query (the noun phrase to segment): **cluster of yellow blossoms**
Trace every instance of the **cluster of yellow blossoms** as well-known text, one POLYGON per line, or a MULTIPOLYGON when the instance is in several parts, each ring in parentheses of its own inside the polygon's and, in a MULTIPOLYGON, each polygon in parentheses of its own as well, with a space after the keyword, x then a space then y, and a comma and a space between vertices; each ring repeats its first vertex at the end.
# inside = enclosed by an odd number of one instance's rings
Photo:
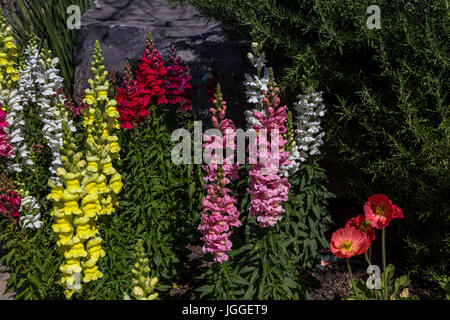
POLYGON ((57 234, 59 239, 58 244, 64 252, 65 261, 59 270, 64 274, 61 281, 65 289, 66 297, 70 298, 74 292, 81 289, 81 272, 83 272, 82 282, 86 283, 97 279, 103 276, 96 265, 98 259, 106 254, 101 247, 102 239, 96 226, 96 222, 99 216, 113 213, 118 202, 117 195, 123 187, 122 178, 113 166, 112 160, 118 158, 120 149, 117 136, 113 134, 114 130, 119 129, 118 119, 119 115, 116 109, 116 101, 107 99, 109 84, 107 80, 107 73, 102 63, 103 59, 99 42, 97 40, 94 50, 94 60, 92 64, 93 79, 89 79, 90 89, 86 89, 86 97, 84 101, 90 107, 83 110, 83 122, 87 132, 86 151, 85 157, 80 153, 75 153, 76 146, 67 124, 63 122, 64 142, 61 151, 61 160, 63 166, 57 169, 56 175, 63 181, 63 186, 51 185, 52 190, 48 198, 53 200, 54 208, 52 213, 55 217, 55 223, 52 228, 57 234))
MULTIPOLYGON (((158 293, 154 293, 155 287, 158 281, 157 277, 150 278, 149 275, 150 270, 143 245, 143 241, 139 240, 136 246, 135 251, 135 258, 137 261, 134 266, 132 270, 133 276, 133 284, 132 295, 134 299, 141 300, 153 300, 158 297, 158 293)), ((132 300, 126 293, 123 298, 126 300, 132 300)))
POLYGON ((18 71, 16 67, 16 62, 18 54, 16 45, 13 42, 13 37, 11 29, 9 26, 7 26, 5 18, 0 14, 0 90, 5 90, 14 87, 19 79, 18 71))

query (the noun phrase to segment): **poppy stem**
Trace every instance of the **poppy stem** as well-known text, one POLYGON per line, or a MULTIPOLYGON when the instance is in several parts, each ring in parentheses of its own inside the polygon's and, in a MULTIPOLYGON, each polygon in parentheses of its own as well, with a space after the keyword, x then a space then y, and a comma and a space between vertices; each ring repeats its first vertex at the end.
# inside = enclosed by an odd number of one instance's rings
POLYGON ((349 262, 349 258, 346 258, 346 262, 347 266, 351 281, 352 286, 355 294, 358 299, 360 299, 357 293, 356 288, 355 286, 353 277, 350 264, 349 262))
POLYGON ((367 251, 363 254, 365 255, 365 259, 369 267, 371 264, 371 262, 368 254, 367 251))
MULTIPOLYGON (((368 251, 365 252, 365 257, 366 261, 368 264, 368 266, 370 266, 372 265, 371 261, 372 253, 372 247, 370 244, 368 251)), ((376 300, 378 300, 378 292, 376 287, 375 286, 374 291, 376 300)))
POLYGON ((385 237, 386 239, 385 232, 385 228, 383 228, 382 231, 382 254, 383 272, 384 291, 385 298, 387 301, 388 297, 386 278, 386 252, 385 237))

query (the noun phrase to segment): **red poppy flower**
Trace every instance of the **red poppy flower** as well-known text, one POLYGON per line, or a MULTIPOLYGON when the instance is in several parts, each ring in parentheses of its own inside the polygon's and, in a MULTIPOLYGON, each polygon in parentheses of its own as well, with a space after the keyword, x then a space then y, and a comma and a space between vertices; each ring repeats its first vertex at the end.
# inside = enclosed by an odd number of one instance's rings
POLYGON ((355 255, 359 255, 365 253, 368 249, 370 244, 368 238, 364 232, 351 228, 341 228, 334 232, 332 236, 330 244, 330 248, 333 254, 340 258, 349 258, 355 255))
POLYGON ((386 196, 382 194, 375 194, 369 198, 364 207, 365 218, 370 221, 371 226, 375 228, 382 229, 386 227, 392 219, 394 214, 394 208, 390 199, 386 196))
POLYGON ((347 228, 353 228, 357 230, 359 230, 365 233, 371 243, 374 241, 375 237, 375 229, 370 225, 370 221, 365 219, 365 215, 361 214, 356 217, 352 218, 348 220, 345 226, 347 228))
POLYGON ((392 216, 392 219, 400 219, 404 218, 403 212, 401 208, 396 205, 393 205, 394 212, 392 216))
POLYGON ((403 211, 399 206, 392 204, 392 201, 386 196, 382 194, 375 194, 369 198, 364 207, 365 218, 370 221, 372 227, 380 229, 387 227, 389 223, 392 219, 400 219, 404 218, 403 211))

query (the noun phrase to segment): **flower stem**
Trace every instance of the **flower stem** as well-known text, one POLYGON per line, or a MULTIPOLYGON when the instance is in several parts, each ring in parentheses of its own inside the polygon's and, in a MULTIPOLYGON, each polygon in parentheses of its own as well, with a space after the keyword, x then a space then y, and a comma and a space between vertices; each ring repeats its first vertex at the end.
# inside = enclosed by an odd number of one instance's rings
MULTIPOLYGON (((365 252, 365 257, 366 261, 368 264, 368 266, 370 266, 372 265, 371 261, 372 253, 372 247, 370 244, 368 251, 365 252)), ((376 300, 378 300, 378 292, 376 287, 375 286, 374 291, 376 300)))
POLYGON ((386 239, 385 232, 385 228, 383 228, 382 231, 382 254, 383 272, 384 291, 385 298, 387 301, 388 297, 387 287, 386 278, 386 252, 385 237, 386 239))
POLYGON ((365 255, 365 259, 369 267, 371 264, 371 262, 368 254, 367 251, 363 254, 365 255))
POLYGON ((360 299, 357 293, 353 277, 350 264, 349 262, 349 258, 346 258, 346 262, 348 271, 350 276, 351 281, 354 292, 357 298, 360 299))

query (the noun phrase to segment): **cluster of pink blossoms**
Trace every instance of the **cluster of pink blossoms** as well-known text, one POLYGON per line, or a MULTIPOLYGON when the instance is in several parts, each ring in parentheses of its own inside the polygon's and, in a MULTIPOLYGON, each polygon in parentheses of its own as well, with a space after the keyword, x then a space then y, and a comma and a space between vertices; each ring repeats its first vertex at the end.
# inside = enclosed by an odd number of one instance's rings
POLYGON ((79 116, 80 116, 83 109, 88 107, 86 104, 82 103, 80 105, 76 105, 72 99, 70 98, 65 97, 64 99, 65 103, 65 108, 67 108, 74 119, 75 118, 79 116))
POLYGON ((279 89, 274 82, 273 86, 268 87, 269 91, 263 91, 264 96, 262 103, 264 108, 265 114, 258 111, 253 112, 254 116, 261 123, 251 126, 257 132, 257 138, 255 142, 258 146, 257 150, 258 162, 252 166, 249 172, 251 179, 248 191, 251 196, 251 201, 249 210, 252 216, 256 216, 260 227, 273 227, 282 217, 284 210, 280 203, 287 201, 290 188, 290 184, 286 178, 281 178, 281 173, 280 166, 289 165, 289 151, 285 151, 284 146, 289 142, 282 137, 288 131, 285 125, 287 118, 287 106, 280 107, 279 89), (263 149, 262 146, 268 146, 263 149))
POLYGON ((8 127, 9 125, 6 121, 6 113, 2 110, 0 108, 0 158, 8 159, 13 153, 14 151, 13 147, 9 142, 9 138, 5 131, 4 132, 4 128, 8 127))
POLYGON ((235 127, 232 121, 225 118, 226 106, 226 102, 222 100, 219 89, 215 99, 213 101, 216 107, 209 110, 213 113, 212 119, 212 123, 215 128, 221 131, 222 135, 209 135, 205 137, 204 149, 210 156, 206 157, 207 165, 202 166, 206 174, 204 179, 208 184, 206 185, 207 195, 203 199, 202 221, 198 228, 203 234, 202 240, 204 241, 203 252, 209 252, 214 253, 214 261, 221 263, 228 260, 227 252, 231 250, 232 244, 229 238, 232 233, 230 226, 239 227, 243 224, 239 219, 239 212, 236 206, 237 201, 233 196, 230 189, 226 187, 232 180, 238 179, 238 164, 233 164, 231 160, 234 156, 234 152, 230 157, 226 157, 221 161, 223 152, 228 148, 234 151, 236 148, 234 141, 234 131, 235 127))

